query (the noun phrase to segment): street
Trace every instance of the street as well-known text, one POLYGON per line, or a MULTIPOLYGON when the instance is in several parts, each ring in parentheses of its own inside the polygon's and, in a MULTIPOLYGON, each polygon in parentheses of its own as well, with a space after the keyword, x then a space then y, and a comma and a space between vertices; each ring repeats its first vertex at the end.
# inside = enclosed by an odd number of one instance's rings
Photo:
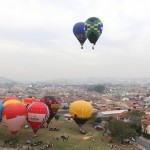
POLYGON ((150 140, 147 140, 142 137, 137 137, 136 139, 136 143, 137 143, 143 147, 142 149, 145 150, 150 150, 150 140))

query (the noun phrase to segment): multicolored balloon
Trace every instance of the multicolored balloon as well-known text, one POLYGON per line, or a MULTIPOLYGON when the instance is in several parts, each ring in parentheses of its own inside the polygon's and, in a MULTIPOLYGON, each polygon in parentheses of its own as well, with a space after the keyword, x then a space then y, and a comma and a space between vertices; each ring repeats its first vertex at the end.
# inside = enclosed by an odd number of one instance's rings
POLYGON ((32 128, 34 132, 35 135, 36 133, 39 129, 47 120, 49 117, 49 110, 46 104, 45 104, 41 102, 35 102, 31 104, 27 107, 27 120, 30 125, 32 128))
POLYGON ((73 28, 73 32, 76 37, 80 43, 81 45, 81 49, 83 49, 83 45, 87 38, 85 30, 85 23, 83 22, 79 22, 75 24, 73 28))
POLYGON ((93 107, 92 107, 91 103, 88 102, 83 100, 77 100, 70 104, 69 108, 69 112, 74 121, 75 121, 80 128, 89 120, 92 115, 93 111, 93 107))
POLYGON ((85 23, 85 27, 86 35, 88 39, 93 45, 92 49, 93 48, 94 50, 94 46, 102 33, 103 28, 103 24, 101 20, 100 19, 95 17, 90 17, 92 18, 87 19, 85 23))
POLYGON ((22 102, 26 107, 29 105, 34 102, 38 102, 38 100, 34 97, 30 96, 25 98, 24 98, 22 102))
POLYGON ((3 103, 3 105, 4 107, 10 104, 20 104, 22 102, 20 100, 16 99, 10 99, 6 101, 3 103))
POLYGON ((6 101, 14 99, 19 100, 17 97, 13 96, 10 96, 6 97, 3 101, 4 104, 6 101))
POLYGON ((50 112, 49 119, 48 117, 47 124, 47 129, 50 122, 56 114, 59 108, 59 103, 58 99, 54 96, 45 96, 41 98, 41 102, 45 103, 48 107, 50 112))
POLYGON ((10 103, 6 105, 3 109, 2 114, 2 121, 4 124, 8 129, 11 133, 11 134, 15 135, 20 129, 21 127, 24 123, 26 121, 27 113, 26 107, 20 102, 21 103, 10 103))
POLYGON ((0 101, 0 123, 2 119, 2 115, 3 105, 0 101))

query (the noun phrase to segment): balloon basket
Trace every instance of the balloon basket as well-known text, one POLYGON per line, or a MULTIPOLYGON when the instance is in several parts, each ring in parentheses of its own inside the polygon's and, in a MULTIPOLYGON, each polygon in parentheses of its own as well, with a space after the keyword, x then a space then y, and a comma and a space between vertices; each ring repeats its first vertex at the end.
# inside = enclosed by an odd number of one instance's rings
POLYGON ((33 138, 36 138, 38 136, 35 134, 34 133, 33 138))

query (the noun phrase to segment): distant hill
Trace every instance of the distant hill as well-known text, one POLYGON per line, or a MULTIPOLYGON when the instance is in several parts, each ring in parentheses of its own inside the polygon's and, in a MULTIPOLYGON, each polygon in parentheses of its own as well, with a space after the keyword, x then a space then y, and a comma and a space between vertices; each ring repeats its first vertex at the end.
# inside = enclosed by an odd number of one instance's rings
POLYGON ((0 84, 11 83, 15 81, 12 80, 4 77, 0 77, 0 84))

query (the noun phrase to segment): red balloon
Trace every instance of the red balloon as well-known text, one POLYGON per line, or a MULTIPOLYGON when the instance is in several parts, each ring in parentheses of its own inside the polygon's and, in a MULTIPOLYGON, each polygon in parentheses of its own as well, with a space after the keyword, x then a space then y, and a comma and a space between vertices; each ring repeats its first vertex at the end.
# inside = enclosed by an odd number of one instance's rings
POLYGON ((12 134, 16 134, 20 129, 21 127, 24 123, 26 121, 27 113, 26 107, 21 103, 15 103, 17 104, 12 103, 12 104, 7 105, 3 108, 2 115, 2 121, 4 124, 12 134))
POLYGON ((24 98, 24 99, 22 103, 27 106, 34 102, 38 102, 38 100, 34 97, 28 97, 24 98))
POLYGON ((49 110, 46 104, 45 104, 41 102, 35 102, 31 104, 30 104, 27 109, 27 113, 28 111, 27 116, 28 114, 27 120, 30 125, 32 128, 35 134, 39 129, 47 120, 49 116, 49 110))

